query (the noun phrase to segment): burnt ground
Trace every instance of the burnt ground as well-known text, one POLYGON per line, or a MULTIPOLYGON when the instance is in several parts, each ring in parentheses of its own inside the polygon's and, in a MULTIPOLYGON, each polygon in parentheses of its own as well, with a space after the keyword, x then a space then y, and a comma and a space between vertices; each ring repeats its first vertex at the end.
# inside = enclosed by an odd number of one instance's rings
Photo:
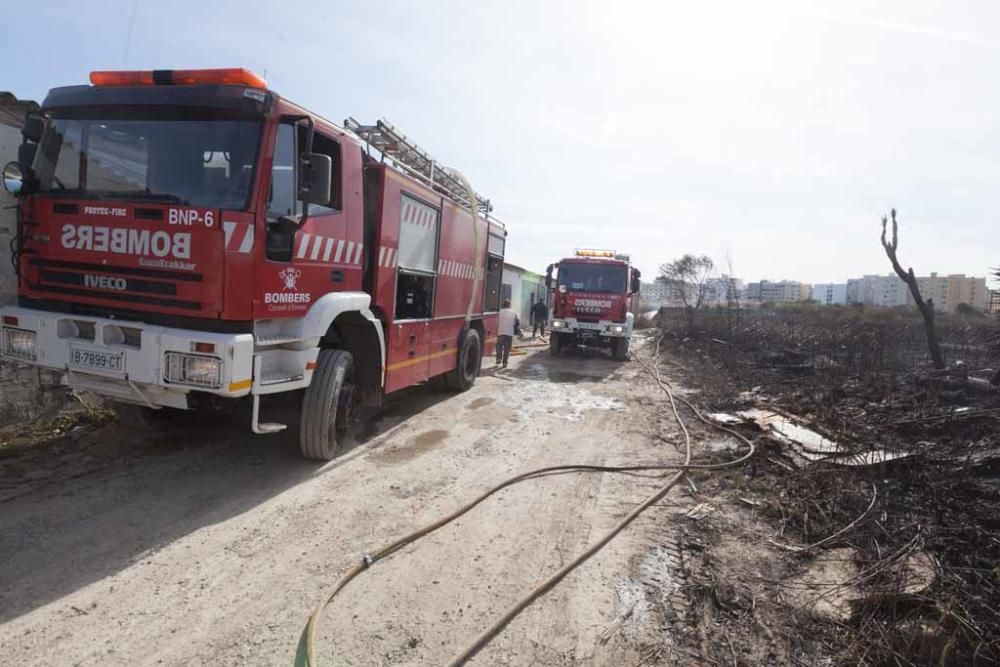
MULTIPOLYGON (((731 413, 755 407, 789 414, 849 452, 887 451, 901 458, 874 464, 849 466, 832 461, 809 462, 794 453, 786 443, 751 424, 734 427, 754 439, 760 451, 749 466, 727 472, 693 475, 707 509, 689 525, 689 592, 704 657, 720 664, 981 665, 1000 663, 1000 392, 978 379, 989 376, 988 369, 957 366, 942 374, 919 365, 872 364, 845 368, 835 356, 816 353, 777 331, 727 342, 718 330, 691 332, 665 324, 661 342, 663 362, 672 377, 696 391, 695 402, 710 411, 731 413), (833 535, 838 537, 815 548, 801 549, 833 535)), ((796 336, 809 340, 807 319, 798 320, 796 336)), ((719 459, 730 457, 724 437, 717 445, 719 459)))

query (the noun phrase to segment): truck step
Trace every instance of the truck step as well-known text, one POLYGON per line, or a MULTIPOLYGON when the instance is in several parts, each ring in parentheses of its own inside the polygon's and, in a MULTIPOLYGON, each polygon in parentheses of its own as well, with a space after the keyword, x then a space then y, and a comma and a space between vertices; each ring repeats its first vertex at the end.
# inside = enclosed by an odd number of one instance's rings
POLYGON ((261 385, 267 385, 298 381, 305 377, 300 373, 296 373, 280 370, 271 371, 263 372, 261 376, 261 385))
POLYGON ((260 422, 259 418, 260 410, 260 395, 255 394, 253 397, 253 402, 251 424, 252 431, 256 434, 269 434, 279 432, 284 430, 288 427, 283 423, 266 422, 260 422))
POLYGON ((271 422, 256 423, 255 431, 259 434, 269 434, 279 432, 284 430, 288 427, 286 424, 271 422))
POLYGON ((255 341, 257 347, 265 347, 279 345, 296 342, 300 342, 301 338, 296 336, 289 336, 273 335, 271 336, 256 336, 255 341))

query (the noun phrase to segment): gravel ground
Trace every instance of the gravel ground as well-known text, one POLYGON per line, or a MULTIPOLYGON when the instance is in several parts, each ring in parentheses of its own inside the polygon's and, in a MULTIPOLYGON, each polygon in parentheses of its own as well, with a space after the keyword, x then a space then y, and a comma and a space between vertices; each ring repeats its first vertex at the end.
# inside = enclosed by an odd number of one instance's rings
MULTIPOLYGON (((361 427, 358 445, 323 467, 299 458, 292 435, 252 437, 244 423, 185 420, 163 432, 138 434, 115 425, 89 426, 84 436, 34 454, 33 464, 59 470, 61 457, 76 455, 74 441, 111 452, 71 476, 43 475, 0 506, 0 664, 81 664, 290 665, 303 623, 323 592, 362 555, 458 507, 488 487, 516 473, 552 464, 680 460, 680 454, 654 437, 671 433, 657 391, 635 363, 618 364, 597 353, 554 359, 537 348, 513 359, 509 370, 487 369, 472 390, 459 396, 425 388, 404 391, 361 427)), ((577 474, 527 482, 507 489, 455 523, 381 562, 353 583, 329 610, 317 641, 322 665, 441 665, 539 581, 583 549, 661 484, 660 480, 577 474)), ((483 665, 633 664, 650 660, 650 648, 670 643, 656 605, 643 602, 653 586, 665 595, 677 589, 662 516, 684 511, 691 503, 679 489, 512 623, 474 662, 483 665)))

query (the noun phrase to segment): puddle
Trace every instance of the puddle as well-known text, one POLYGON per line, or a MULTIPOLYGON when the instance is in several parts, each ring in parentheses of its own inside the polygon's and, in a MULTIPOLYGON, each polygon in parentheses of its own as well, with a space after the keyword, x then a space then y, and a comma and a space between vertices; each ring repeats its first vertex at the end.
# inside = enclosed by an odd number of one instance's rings
POLYGON ((409 461, 442 445, 450 433, 445 430, 431 430, 419 434, 412 438, 405 444, 397 447, 387 448, 381 448, 371 453, 370 458, 377 463, 390 464, 397 464, 409 461))
POLYGON ((624 403, 617 399, 593 394, 579 384, 550 382, 544 368, 540 366, 542 372, 534 376, 521 379, 499 397, 499 401, 520 415, 543 413, 571 421, 579 421, 586 414, 594 410, 624 410, 624 403))
POLYGON ((481 408, 494 402, 494 398, 484 397, 479 398, 475 399, 468 404, 467 408, 472 410, 481 408))
POLYGON ((548 382, 563 383, 598 382, 605 378, 597 376, 581 374, 568 371, 554 371, 550 370, 547 374, 548 382))

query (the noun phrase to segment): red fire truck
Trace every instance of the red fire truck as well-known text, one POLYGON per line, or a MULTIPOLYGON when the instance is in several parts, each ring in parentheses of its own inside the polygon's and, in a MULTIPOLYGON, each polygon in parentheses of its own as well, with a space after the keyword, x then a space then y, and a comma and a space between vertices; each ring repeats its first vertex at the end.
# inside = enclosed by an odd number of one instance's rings
POLYGON ((554 356, 575 345, 597 346, 611 349, 614 360, 623 361, 627 358, 634 319, 632 300, 639 290, 640 272, 630 265, 629 256, 606 250, 577 249, 573 255, 547 267, 546 286, 553 291, 550 327, 550 352, 554 356))
POLYGON ((213 399, 251 397, 253 432, 275 432, 286 425, 260 422, 261 397, 288 392, 302 392, 298 439, 306 457, 328 460, 338 453, 355 407, 380 405, 385 395, 436 377, 458 391, 471 387, 494 344, 506 232, 487 200, 475 194, 460 173, 445 168, 387 122, 364 125, 349 118, 341 127, 282 98, 247 69, 93 72, 90 85, 54 88, 26 127, 18 161, 4 168, 4 186, 20 198, 18 242, 14 256, 19 275, 19 305, 1 310, 0 353, 6 358, 63 371, 69 387, 94 392, 135 410, 191 409, 213 399))

